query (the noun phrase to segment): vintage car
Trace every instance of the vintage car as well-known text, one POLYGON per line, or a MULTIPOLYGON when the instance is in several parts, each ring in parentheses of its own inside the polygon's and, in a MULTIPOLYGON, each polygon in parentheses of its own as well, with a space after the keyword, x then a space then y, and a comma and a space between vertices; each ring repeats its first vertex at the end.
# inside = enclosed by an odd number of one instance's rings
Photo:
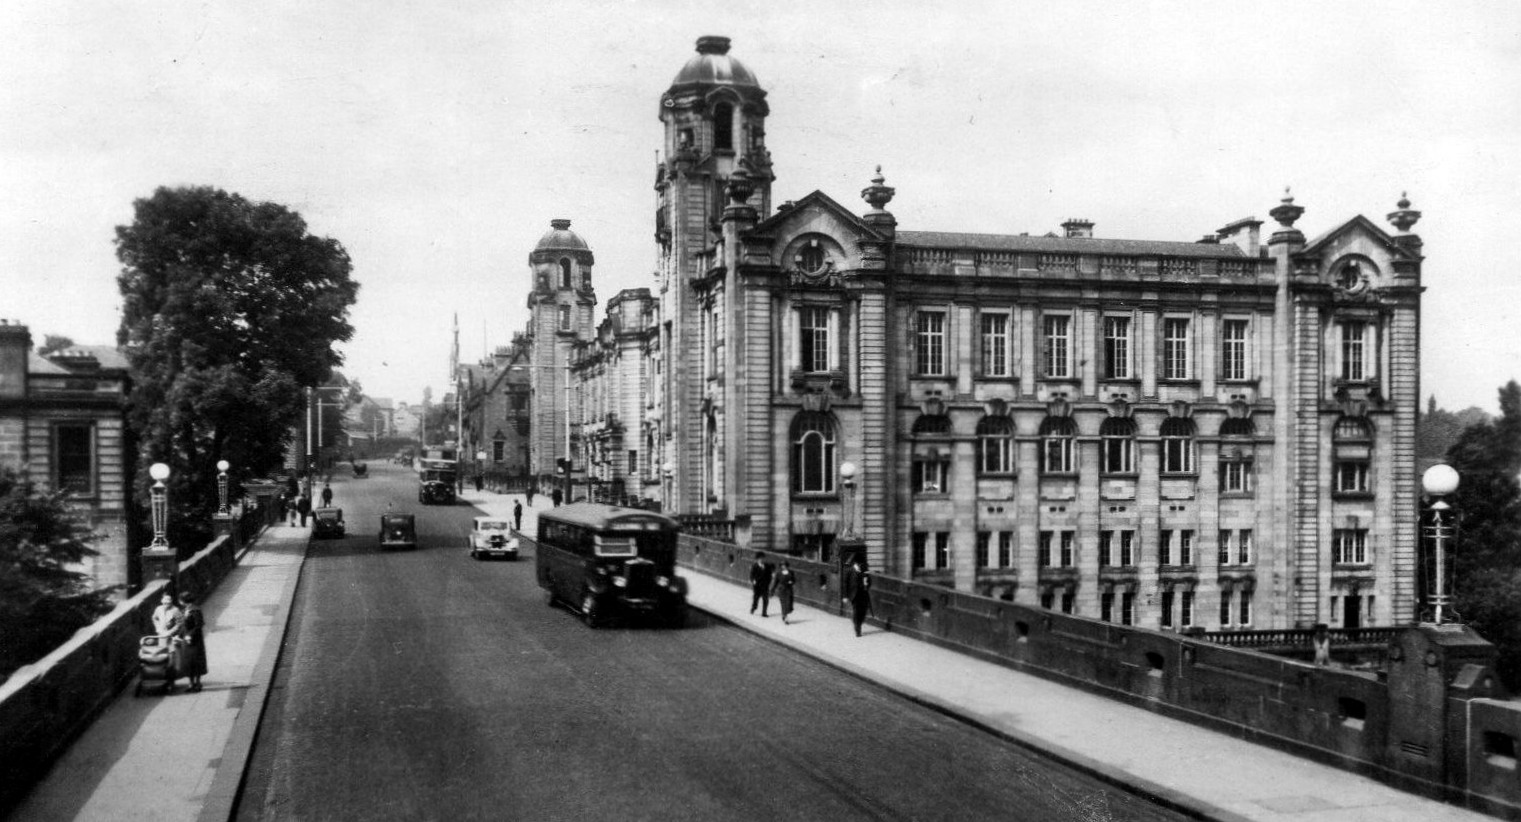
POLYGON ((417 548, 415 516, 411 514, 386 513, 382 515, 379 542, 381 548, 417 548))
POLYGON ((352 467, 353 475, 357 478, 362 478, 367 477, 367 465, 364 463, 355 462, 352 467))
POLYGON ((513 532, 508 519, 491 517, 476 517, 470 537, 470 556, 477 560, 489 557, 503 557, 516 560, 519 555, 519 540, 513 532))
POLYGON ((456 500, 454 481, 453 475, 441 475, 431 471, 419 485, 419 502, 423 504, 436 504, 453 505, 456 500))
POLYGON ((346 530, 342 509, 335 507, 320 507, 313 510, 314 523, 313 528, 313 537, 318 539, 331 538, 341 538, 345 536, 346 530))

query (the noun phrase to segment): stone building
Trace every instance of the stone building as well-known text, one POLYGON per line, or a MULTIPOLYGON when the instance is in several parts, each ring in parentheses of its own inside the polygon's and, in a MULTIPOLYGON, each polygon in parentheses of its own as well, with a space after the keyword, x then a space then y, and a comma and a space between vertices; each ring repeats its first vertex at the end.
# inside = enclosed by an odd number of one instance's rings
POLYGON ((562 460, 572 460, 578 448, 572 437, 578 395, 572 391, 572 366, 577 345, 592 338, 596 325, 595 310, 597 301, 592 283, 593 255, 585 241, 570 229, 569 219, 552 219, 550 231, 543 235, 529 256, 532 280, 528 303, 531 314, 529 326, 521 341, 527 352, 527 362, 520 365, 528 371, 531 408, 528 461, 529 473, 547 480, 562 475, 562 460))
POLYGON ((578 429, 578 464, 585 466, 589 498, 628 503, 634 498, 659 498, 661 473, 650 457, 658 454, 656 428, 644 423, 649 420, 651 381, 647 379, 646 368, 654 361, 650 355, 658 324, 654 300, 647 288, 623 290, 611 299, 595 337, 578 346, 572 377, 580 397, 580 419, 572 426, 578 429))
POLYGON ((133 454, 125 419, 125 402, 130 386, 127 359, 115 348, 103 346, 77 346, 43 357, 34 351, 28 327, 19 323, 0 321, 0 465, 18 470, 42 488, 68 491, 70 506, 81 515, 98 538, 91 544, 99 555, 88 560, 84 569, 100 587, 135 584, 138 572, 129 545, 129 527, 133 454))
POLYGON ((491 356, 474 365, 460 365, 459 381, 466 397, 463 411, 465 454, 472 473, 478 472, 495 479, 522 478, 528 476, 529 438, 529 370, 525 368, 528 352, 519 339, 514 345, 497 347, 491 356), (483 459, 475 459, 478 454, 485 454, 483 459))
POLYGON ((1413 620, 1417 603, 1414 438, 1418 391, 1421 240, 1410 231, 1420 215, 1402 198, 1389 218, 1393 232, 1357 215, 1308 240, 1296 226, 1304 210, 1287 194, 1269 212, 1274 228, 1252 218, 1229 220, 1197 241, 1104 239, 1088 219, 1071 219, 1044 236, 901 230, 888 208, 897 194, 879 172, 861 193, 867 209, 859 215, 820 191, 772 208, 766 93, 721 37, 704 37, 658 102, 665 136, 656 169, 658 272, 642 335, 622 319, 625 344, 603 330, 591 346, 590 250, 559 221, 534 252, 534 379, 551 389, 575 337, 583 341, 578 389, 557 404, 535 383, 533 437, 559 437, 563 402, 587 402, 587 414, 571 414, 590 432, 617 406, 618 426, 597 433, 647 495, 659 495, 670 512, 746 519, 752 546, 831 560, 848 517, 881 572, 1112 621, 1151 627, 1225 629, 1399 624, 1413 620), (643 387, 612 389, 606 362, 630 359, 638 342, 643 387), (640 419, 622 416, 642 401, 640 419))

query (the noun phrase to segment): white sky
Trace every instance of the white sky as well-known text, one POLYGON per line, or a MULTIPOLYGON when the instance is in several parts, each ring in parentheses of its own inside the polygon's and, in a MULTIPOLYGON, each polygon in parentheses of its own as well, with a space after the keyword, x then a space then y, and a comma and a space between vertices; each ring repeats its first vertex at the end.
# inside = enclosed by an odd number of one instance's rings
POLYGON ((0 316, 86 343, 113 343, 120 316, 113 228, 132 219, 132 202, 162 185, 204 184, 287 205, 349 249, 361 288, 345 370, 372 394, 416 403, 425 384, 445 393, 452 317, 458 312, 464 358, 473 360, 526 326, 527 255, 553 218, 566 217, 596 253, 595 286, 603 303, 621 289, 652 285, 655 152, 662 140, 657 101, 703 34, 723 34, 769 93, 768 141, 775 163, 774 203, 821 190, 861 214, 860 192, 879 163, 898 196, 890 206, 903 230, 1046 233, 1071 216, 1093 219, 1098 237, 1191 241, 1243 216, 1266 217, 1287 184, 1306 213, 1298 225, 1310 238, 1360 213, 1380 224, 1408 189, 1426 248, 1422 391, 1447 408, 1496 408, 1496 387, 1520 374, 1521 245, 1502 242, 1501 227, 1521 214, 1521 4, 1444 2, 947 3, 705 2, 250 2, 10 0, 0 10, 7 48, 0 50, 0 316))

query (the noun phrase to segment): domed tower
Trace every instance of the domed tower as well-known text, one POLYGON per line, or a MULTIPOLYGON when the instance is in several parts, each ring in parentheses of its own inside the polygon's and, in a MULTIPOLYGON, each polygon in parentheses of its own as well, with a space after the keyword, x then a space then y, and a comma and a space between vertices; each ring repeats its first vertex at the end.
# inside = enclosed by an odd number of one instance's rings
POLYGON ((529 330, 532 339, 530 361, 531 420, 529 468, 538 477, 558 473, 557 460, 574 454, 570 441, 567 412, 573 393, 567 391, 572 353, 577 341, 589 339, 593 333, 596 298, 592 283, 593 255, 585 241, 570 229, 570 219, 553 219, 550 230, 542 236, 529 256, 532 284, 527 303, 531 313, 529 330))
POLYGON ((681 512, 697 510, 703 494, 699 486, 684 479, 703 475, 701 439, 689 443, 691 433, 705 430, 701 415, 704 387, 700 372, 688 365, 703 362, 703 318, 722 311, 722 295, 698 294, 690 284, 705 277, 713 263, 712 251, 720 236, 727 184, 738 175, 747 178, 752 189, 747 201, 762 220, 770 214, 772 165, 765 142, 766 94, 752 72, 731 55, 728 37, 706 36, 697 39, 696 54, 681 68, 660 101, 659 116, 664 126, 664 150, 656 175, 657 206, 655 234, 659 249, 659 279, 663 314, 671 330, 662 345, 664 392, 661 433, 666 446, 663 462, 674 463, 673 499, 666 509, 681 512))

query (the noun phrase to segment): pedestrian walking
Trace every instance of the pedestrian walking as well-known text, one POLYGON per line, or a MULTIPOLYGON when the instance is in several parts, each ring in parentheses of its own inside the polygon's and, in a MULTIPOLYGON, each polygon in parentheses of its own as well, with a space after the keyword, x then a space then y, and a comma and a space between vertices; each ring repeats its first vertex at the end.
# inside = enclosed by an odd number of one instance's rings
POLYGON ((307 520, 310 515, 312 507, 310 498, 306 494, 302 493, 297 499, 297 510, 299 514, 300 522, 300 527, 307 527, 307 520))
POLYGON ((284 507, 284 517, 290 526, 295 526, 297 522, 298 513, 295 495, 286 495, 282 498, 284 507))
POLYGON ((515 500, 513 508, 514 531, 521 531, 521 526, 523 511, 521 502, 515 500))
POLYGON ((563 499, 563 493, 558 487, 552 490, 551 497, 553 507, 559 507, 563 499))
POLYGON ((479 473, 475 475, 474 483, 476 492, 481 492, 483 489, 484 480, 483 475, 479 473))
POLYGON ((758 605, 764 618, 767 614, 774 572, 774 567, 767 562, 763 552, 756 552, 755 560, 750 570, 750 580, 752 588, 752 600, 749 613, 754 614, 758 605))
POLYGON ((324 507, 330 507, 333 497, 333 493, 329 485, 325 483, 321 493, 322 505, 324 507))
POLYGON ((791 569, 788 561, 783 560, 775 574, 771 589, 777 597, 781 613, 782 624, 788 624, 788 618, 794 608, 794 590, 796 579, 795 575, 791 569))
POLYGON ((852 622, 855 634, 858 638, 862 633, 862 626, 867 616, 872 611, 871 594, 871 578, 861 559, 858 557, 853 560, 850 568, 845 577, 844 598, 850 605, 852 610, 852 622))
POLYGON ((178 676, 179 660, 176 646, 183 624, 183 613, 176 604, 173 596, 166 590, 151 617, 154 632, 164 640, 165 647, 170 648, 170 658, 165 674, 165 693, 171 693, 178 676))
POLYGON ((526 502, 528 506, 532 507, 534 496, 537 494, 535 486, 530 485, 525 492, 526 502))
POLYGON ((183 614, 179 640, 179 667, 177 673, 189 678, 189 692, 198 692, 202 689, 201 678, 207 673, 207 661, 204 637, 204 615, 189 592, 180 594, 180 603, 183 614))

